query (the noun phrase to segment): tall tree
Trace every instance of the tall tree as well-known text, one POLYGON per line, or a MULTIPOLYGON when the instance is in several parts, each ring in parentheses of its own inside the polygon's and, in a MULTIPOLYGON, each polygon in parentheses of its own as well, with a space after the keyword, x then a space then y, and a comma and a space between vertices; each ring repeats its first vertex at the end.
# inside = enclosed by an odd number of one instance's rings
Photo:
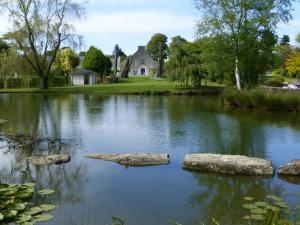
POLYGON ((112 64, 109 57, 105 56, 101 50, 93 46, 91 46, 87 52, 84 59, 82 63, 82 67, 93 71, 96 72, 101 75, 109 75, 106 73, 109 73, 111 69, 112 65, 112 64))
POLYGON ((12 31, 5 36, 16 43, 20 51, 19 51, 31 66, 41 80, 41 89, 48 89, 48 82, 52 67, 56 59, 60 47, 65 43, 71 44, 75 46, 80 43, 80 39, 75 40, 78 36, 73 34, 74 29, 71 23, 73 20, 81 18, 84 10, 76 0, 26 0, 2 0, 3 6, 7 10, 11 20, 12 20, 12 31), (49 51, 51 51, 51 55, 49 55, 49 51))
POLYGON ((291 10, 293 0, 270 0, 268 1, 256 0, 194 0, 197 8, 202 12, 202 18, 199 22, 198 30, 199 35, 206 36, 204 35, 220 36, 224 37, 226 45, 232 49, 230 54, 234 57, 235 69, 235 77, 238 90, 242 89, 240 71, 242 56, 246 56, 247 52, 257 43, 264 31, 274 31, 279 22, 288 22, 292 17, 290 12, 291 10))
POLYGON ((160 78, 162 77, 163 72, 163 68, 165 59, 167 59, 168 55, 168 44, 167 46, 168 38, 164 34, 156 33, 151 39, 147 45, 146 50, 151 57, 158 63, 157 73, 157 77, 160 78))
POLYGON ((280 45, 289 45, 290 43, 290 39, 289 35, 283 35, 283 36, 280 41, 280 45))

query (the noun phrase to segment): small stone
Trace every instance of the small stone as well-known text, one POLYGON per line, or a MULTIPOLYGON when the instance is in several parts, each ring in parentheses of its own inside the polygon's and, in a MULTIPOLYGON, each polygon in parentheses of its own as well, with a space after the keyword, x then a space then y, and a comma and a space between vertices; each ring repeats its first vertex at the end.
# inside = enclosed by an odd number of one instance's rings
POLYGON ((300 176, 300 160, 294 160, 290 162, 287 165, 283 166, 282 165, 279 169, 279 175, 285 175, 296 176, 300 176))

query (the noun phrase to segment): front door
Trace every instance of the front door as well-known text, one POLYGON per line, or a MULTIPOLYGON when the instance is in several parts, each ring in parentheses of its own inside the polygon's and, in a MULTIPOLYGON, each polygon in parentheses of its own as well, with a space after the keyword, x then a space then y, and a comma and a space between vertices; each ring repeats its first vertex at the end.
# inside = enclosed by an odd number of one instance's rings
POLYGON ((141 68, 141 75, 145 75, 146 71, 145 68, 141 68))
POLYGON ((84 85, 89 85, 89 75, 84 75, 84 85))

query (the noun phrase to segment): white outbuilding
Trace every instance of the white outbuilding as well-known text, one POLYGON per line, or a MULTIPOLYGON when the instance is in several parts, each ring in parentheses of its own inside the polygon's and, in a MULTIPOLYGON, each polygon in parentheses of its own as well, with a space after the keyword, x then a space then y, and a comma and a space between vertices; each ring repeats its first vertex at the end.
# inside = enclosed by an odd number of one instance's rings
POLYGON ((71 79, 72 85, 76 86, 83 85, 96 85, 97 83, 97 73, 93 72, 93 71, 82 68, 77 68, 71 75, 71 79))

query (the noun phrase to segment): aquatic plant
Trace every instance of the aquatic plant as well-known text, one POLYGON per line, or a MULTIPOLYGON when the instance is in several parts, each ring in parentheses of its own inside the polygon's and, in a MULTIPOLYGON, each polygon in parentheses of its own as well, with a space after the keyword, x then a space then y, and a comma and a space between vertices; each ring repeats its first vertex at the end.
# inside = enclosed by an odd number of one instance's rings
POLYGON ((276 196, 268 195, 265 201, 255 201, 255 199, 250 197, 245 197, 244 199, 247 203, 242 206, 248 211, 248 215, 244 216, 244 220, 248 221, 248 224, 269 225, 294 225, 295 223, 289 219, 291 215, 295 213, 292 210, 289 204, 282 199, 276 196))
MULTIPOLYGON (((26 225, 31 225, 39 222, 43 222, 48 221, 53 219, 53 216, 45 213, 54 210, 57 206, 50 204, 46 204, 35 206, 31 203, 35 188, 35 183, 28 183, 23 185, 13 184, 0 184, 0 223, 12 223, 26 225)), ((40 192, 44 194, 51 194, 55 192, 52 190, 41 190, 40 192)))

